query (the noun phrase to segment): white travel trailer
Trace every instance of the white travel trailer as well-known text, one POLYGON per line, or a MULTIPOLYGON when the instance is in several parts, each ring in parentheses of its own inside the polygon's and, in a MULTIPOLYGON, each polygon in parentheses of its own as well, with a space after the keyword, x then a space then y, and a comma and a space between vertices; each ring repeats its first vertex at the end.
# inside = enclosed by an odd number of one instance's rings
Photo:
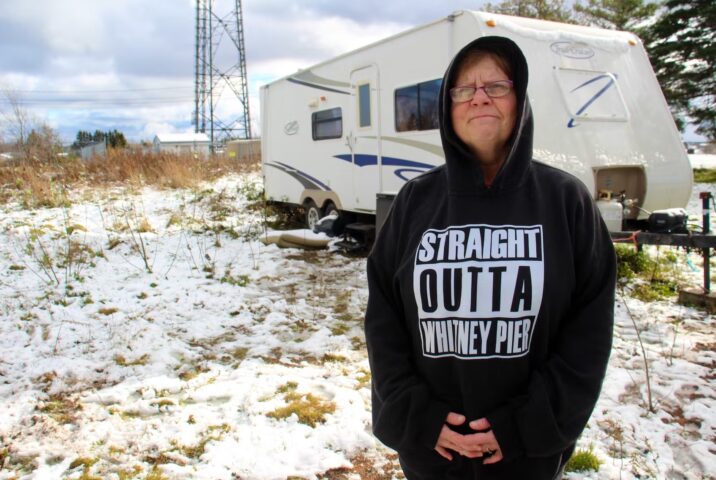
POLYGON ((437 96, 443 74, 451 58, 463 46, 479 36, 496 35, 512 38, 524 52, 530 66, 529 96, 535 119, 534 157, 578 176, 592 191, 611 230, 621 230, 623 224, 646 219, 651 211, 687 205, 693 184, 690 163, 640 39, 629 33, 479 12, 459 11, 439 20, 396 35, 267 84, 261 90, 262 154, 266 195, 269 200, 305 206, 309 223, 331 210, 377 215, 381 223, 384 200, 395 194, 408 179, 444 162, 437 122, 437 96))

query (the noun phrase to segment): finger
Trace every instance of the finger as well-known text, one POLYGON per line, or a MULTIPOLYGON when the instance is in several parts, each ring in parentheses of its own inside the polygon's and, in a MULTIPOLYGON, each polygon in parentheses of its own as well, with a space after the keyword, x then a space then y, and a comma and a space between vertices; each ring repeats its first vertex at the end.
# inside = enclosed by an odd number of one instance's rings
POLYGON ((436 447, 440 447, 456 451, 460 451, 462 448, 462 435, 459 434, 453 431, 447 426, 443 426, 442 430, 437 442, 436 447))
POLYGON ((457 446, 463 443, 463 435, 460 434, 452 430, 447 426, 443 426, 440 437, 441 442, 439 443, 444 443, 446 447, 451 448, 458 450, 457 446))
POLYGON ((440 446, 436 446, 435 449, 441 456, 445 458, 449 461, 451 461, 454 459, 448 450, 440 446))
POLYGON ((451 447, 451 449, 457 451, 461 455, 466 457, 473 458, 482 457, 485 450, 484 445, 465 442, 463 438, 455 447, 451 447))
POLYGON ((478 446, 478 445, 485 449, 487 445, 497 445, 499 448, 499 445, 492 431, 485 433, 479 433, 464 435, 463 438, 463 442, 468 445, 478 446))
POLYGON ((456 426, 461 425, 465 422, 466 418, 462 415, 457 413, 451 412, 450 412, 447 417, 446 419, 446 423, 456 426))
POLYGON ((481 458, 485 455, 482 449, 474 449, 472 450, 465 450, 461 452, 460 452, 462 456, 464 456, 468 458, 481 458))
POLYGON ((486 418, 480 418, 480 419, 472 421, 469 424, 470 428, 474 430, 480 431, 484 431, 488 430, 492 427, 491 426, 489 422, 486 418))
POLYGON ((493 464, 498 462, 502 460, 503 456, 501 450, 496 450, 494 454, 484 460, 483 459, 483 464, 493 464))

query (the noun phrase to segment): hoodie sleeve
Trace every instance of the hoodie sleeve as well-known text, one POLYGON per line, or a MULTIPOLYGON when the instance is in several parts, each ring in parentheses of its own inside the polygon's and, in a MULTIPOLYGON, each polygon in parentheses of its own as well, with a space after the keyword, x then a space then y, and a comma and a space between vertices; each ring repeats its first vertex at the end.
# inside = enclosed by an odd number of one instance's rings
POLYGON ((419 444, 432 450, 449 411, 448 405, 438 401, 432 396, 427 385, 415 370, 410 333, 406 324, 396 272, 407 249, 404 239, 409 237, 408 232, 403 231, 407 217, 405 213, 405 198, 409 196, 410 184, 406 184, 395 200, 387 219, 380 232, 367 261, 369 296, 365 320, 365 332, 372 378, 372 410, 374 434, 386 445, 397 450, 419 444))
POLYGON ((612 241, 596 206, 585 189, 575 203, 572 227, 572 248, 576 284, 573 292, 571 306, 560 324, 560 330, 547 362, 532 373, 525 394, 487 416, 506 460, 520 456, 541 457, 557 454, 574 444, 585 426, 598 399, 611 351, 616 277, 616 262, 612 241))

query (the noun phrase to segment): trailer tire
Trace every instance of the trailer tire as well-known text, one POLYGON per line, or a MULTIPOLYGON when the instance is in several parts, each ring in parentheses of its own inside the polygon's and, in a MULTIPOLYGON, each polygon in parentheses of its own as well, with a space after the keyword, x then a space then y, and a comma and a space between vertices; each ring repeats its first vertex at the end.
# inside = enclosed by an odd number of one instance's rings
POLYGON ((321 217, 321 211, 312 199, 308 199, 304 202, 303 207, 305 211, 305 223, 308 229, 314 230, 313 229, 315 225, 321 217))
POLYGON ((325 217, 334 214, 337 216, 341 215, 340 214, 339 210, 336 208, 335 204, 331 201, 327 201, 324 207, 323 212, 323 217, 325 217))

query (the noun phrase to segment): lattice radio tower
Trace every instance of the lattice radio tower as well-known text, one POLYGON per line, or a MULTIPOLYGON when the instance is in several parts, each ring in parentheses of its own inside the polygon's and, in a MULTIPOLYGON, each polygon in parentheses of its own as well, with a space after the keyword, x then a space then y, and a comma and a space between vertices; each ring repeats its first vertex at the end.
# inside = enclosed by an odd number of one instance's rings
POLYGON ((214 149, 230 139, 246 139, 251 138, 248 89, 248 79, 246 70, 245 53, 241 0, 196 0, 195 108, 193 122, 195 126, 195 132, 207 133, 214 149), (216 3, 220 4, 223 10, 219 12, 216 3), (227 12, 226 4, 234 9, 227 12))

